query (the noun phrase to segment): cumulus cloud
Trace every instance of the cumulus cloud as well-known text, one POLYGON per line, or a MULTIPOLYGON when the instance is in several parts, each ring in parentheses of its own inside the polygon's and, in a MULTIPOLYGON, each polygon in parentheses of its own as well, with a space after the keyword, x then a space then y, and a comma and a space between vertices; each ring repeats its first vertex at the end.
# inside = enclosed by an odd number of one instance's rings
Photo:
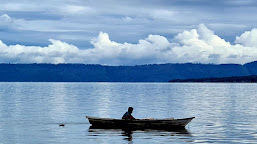
POLYGON ((248 31, 244 32, 241 36, 238 37, 237 35, 235 43, 245 45, 243 46, 253 47, 257 47, 257 29, 255 28, 250 31, 248 31))
POLYGON ((46 47, 33 46, 13 45, 8 46, 6 45, 1 41, 0 42, 0 61, 4 63, 60 63, 69 62, 70 59, 72 59, 73 54, 77 54, 79 50, 78 48, 74 46, 61 41, 57 40, 50 39, 51 44, 46 47))
MULTIPOLYGON (((187 62, 198 63, 236 63, 243 64, 252 61, 257 60, 257 29, 247 31, 240 36, 236 37, 235 44, 231 44, 218 36, 211 30, 207 28, 204 24, 200 24, 197 29, 187 30, 176 35, 172 40, 168 40, 166 37, 158 35, 149 35, 147 38, 139 40, 137 44, 127 43, 121 43, 110 40, 109 35, 103 32, 99 33, 98 37, 94 38, 90 41, 93 47, 88 49, 79 49, 78 47, 59 40, 50 39, 51 44, 45 47, 37 46, 11 45, 7 45, 0 41, 0 62, 3 63, 77 63, 94 64, 117 65, 135 65, 142 64, 165 63, 183 63, 187 62)), ((8 16, 4 18, 8 20, 8 16)))

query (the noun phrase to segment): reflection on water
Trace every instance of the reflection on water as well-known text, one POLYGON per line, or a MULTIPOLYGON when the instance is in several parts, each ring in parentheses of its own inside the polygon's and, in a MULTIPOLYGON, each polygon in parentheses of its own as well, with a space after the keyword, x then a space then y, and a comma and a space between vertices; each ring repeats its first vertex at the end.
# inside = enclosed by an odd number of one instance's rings
POLYGON ((5 143, 49 143, 53 144, 60 143, 70 143, 74 144, 89 143, 97 143, 101 144, 116 143, 169 143, 186 144, 190 143, 237 144, 243 144, 256 143, 257 139, 257 126, 256 122, 257 108, 257 84, 253 83, 250 84, 210 83, 107 83, 0 83, 0 144, 5 143), (186 127, 186 131, 169 131, 147 130, 128 131, 122 130, 113 130, 89 129, 90 125, 85 116, 116 118, 121 118, 130 106, 134 107, 133 116, 139 119, 152 117, 161 119, 172 117, 176 118, 197 117, 186 127), (59 127, 59 123, 64 123, 65 127, 59 127))
POLYGON ((145 143, 145 140, 149 141, 152 140, 160 140, 164 138, 162 137, 167 137, 164 139, 167 139, 171 141, 174 140, 180 139, 182 143, 183 142, 188 143, 194 142, 194 139, 190 132, 186 129, 178 129, 166 131, 167 130, 154 130, 150 129, 142 130, 137 130, 117 129, 95 129, 90 127, 88 131, 89 132, 88 135, 90 137, 98 137, 98 139, 101 139, 103 137, 107 136, 107 135, 111 137, 113 136, 120 137, 120 139, 121 139, 128 142, 129 143, 133 143, 134 141, 138 141, 142 143, 145 143))
POLYGON ((123 139, 126 140, 130 142, 131 140, 132 142, 132 137, 133 131, 125 130, 122 131, 122 136, 126 137, 123 139))

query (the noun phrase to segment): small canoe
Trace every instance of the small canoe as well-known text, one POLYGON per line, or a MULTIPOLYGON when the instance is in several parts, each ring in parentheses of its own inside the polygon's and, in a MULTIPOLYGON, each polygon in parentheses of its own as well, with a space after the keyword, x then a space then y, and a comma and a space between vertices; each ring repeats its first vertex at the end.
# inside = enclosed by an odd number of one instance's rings
POLYGON ((88 118, 89 122, 92 126, 90 127, 96 128, 100 128, 107 129, 105 128, 112 129, 171 129, 184 128, 191 120, 195 118, 196 117, 193 117, 181 119, 167 118, 169 119, 139 119, 129 120, 119 119, 105 118, 101 118, 85 116, 88 118))

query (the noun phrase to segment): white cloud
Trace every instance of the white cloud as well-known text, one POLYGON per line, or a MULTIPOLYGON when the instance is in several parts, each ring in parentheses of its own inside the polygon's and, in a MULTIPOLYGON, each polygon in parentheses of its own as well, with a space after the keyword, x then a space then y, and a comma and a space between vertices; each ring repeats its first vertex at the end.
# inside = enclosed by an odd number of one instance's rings
POLYGON ((6 14, 2 14, 4 15, 0 16, 0 28, 2 26, 6 27, 10 26, 13 21, 13 19, 6 14))
MULTIPOLYGON (((15 19, 23 19, 18 26, 16 25, 16 29, 23 31, 41 32, 42 36, 46 32, 56 32, 85 31, 83 34, 92 37, 95 32, 103 31, 109 32, 112 31, 112 36, 117 35, 121 35, 119 40, 125 38, 127 33, 131 31, 139 33, 132 35, 136 38, 132 40, 135 42, 137 38, 144 36, 149 33, 156 33, 162 35, 167 35, 168 32, 173 32, 172 34, 179 29, 187 29, 200 23, 214 24, 213 28, 220 34, 228 36, 228 33, 224 34, 221 32, 225 29, 229 29, 234 32, 241 32, 245 29, 241 27, 236 27, 241 25, 252 28, 256 25, 256 19, 253 19, 257 10, 253 7, 257 4, 252 0, 228 0, 224 1, 218 0, 214 2, 203 0, 194 0, 193 2, 189 0, 173 1, 162 0, 158 1, 140 1, 136 0, 124 1, 116 0, 100 1, 68 0, 21 0, 10 0, 6 1, 2 1, 0 5, 0 13, 6 13, 10 15, 15 19), (223 24, 227 24, 234 25, 232 28, 229 26, 223 27, 223 24), (238 5, 242 5, 245 3, 250 7, 240 7, 238 5), (88 33, 88 29, 94 31, 94 32, 88 33), (120 34, 120 32, 124 32, 125 34, 120 34), (237 3, 239 4, 237 5, 232 4, 237 3), (216 24, 222 24, 221 26, 216 24), (121 24, 121 19, 123 20, 121 24)), ((229 36, 236 35, 230 32, 229 36)))
POLYGON ((244 45, 245 46, 253 47, 257 47, 257 29, 255 28, 250 31, 247 31, 243 33, 239 38, 237 35, 235 43, 244 45))
POLYGON ((6 63, 10 63, 8 62, 15 63, 60 63, 69 62, 69 58, 70 60, 74 54, 77 55, 79 51, 80 50, 76 47, 67 43, 56 40, 51 39, 49 40, 52 44, 45 47, 33 46, 13 45, 8 46, 1 42, 0 40, 0 61, 6 63))
POLYGON ((2 14, 4 15, 0 16, 1 22, 10 22, 11 20, 11 18, 6 14, 2 14))
POLYGON ((236 43, 238 44, 233 45, 218 36, 211 30, 207 28, 204 24, 200 24, 197 29, 187 30, 176 35, 172 42, 165 37, 158 35, 149 35, 147 38, 139 40, 137 44, 127 43, 120 43, 110 40, 109 35, 106 33, 100 32, 98 37, 92 39, 91 43, 93 47, 89 49, 80 49, 75 46, 59 40, 50 39, 51 44, 45 47, 35 46, 13 45, 7 45, 0 41, 0 62, 10 63, 78 63, 95 64, 118 65, 135 65, 142 64, 165 63, 183 63, 187 62, 200 63, 237 63, 241 64, 252 61, 257 60, 257 30, 255 29, 245 32, 241 36, 236 38, 236 43))

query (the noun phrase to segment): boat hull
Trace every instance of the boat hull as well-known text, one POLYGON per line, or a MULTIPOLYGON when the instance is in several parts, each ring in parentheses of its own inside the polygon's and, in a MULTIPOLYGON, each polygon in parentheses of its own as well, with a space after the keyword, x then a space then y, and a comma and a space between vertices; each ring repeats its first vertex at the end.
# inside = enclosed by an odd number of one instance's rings
POLYGON ((91 128, 119 129, 173 129, 184 128, 194 117, 182 119, 139 119, 131 120, 117 119, 103 118, 89 117, 87 116, 88 119, 91 125, 92 125, 91 128))

